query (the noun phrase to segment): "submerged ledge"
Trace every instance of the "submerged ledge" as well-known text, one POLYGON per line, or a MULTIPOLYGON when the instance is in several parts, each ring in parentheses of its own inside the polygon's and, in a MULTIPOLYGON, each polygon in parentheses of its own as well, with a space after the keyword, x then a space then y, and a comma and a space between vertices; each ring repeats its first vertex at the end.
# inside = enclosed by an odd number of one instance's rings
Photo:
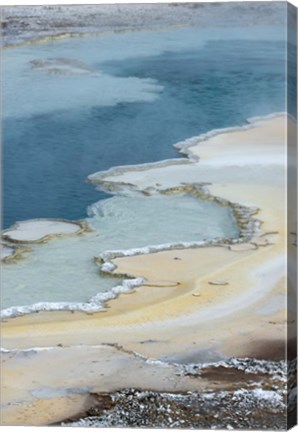
POLYGON ((80 235, 86 232, 93 231, 86 221, 71 221, 63 219, 34 219, 15 223, 12 227, 2 231, 1 236, 2 240, 1 247, 1 263, 16 263, 21 259, 25 258, 25 254, 34 251, 29 245, 45 243, 54 238, 60 238, 65 236, 80 235), (23 246, 28 244, 28 247, 23 246))
MULTIPOLYGON (((224 128, 214 129, 208 132, 181 141, 173 145, 186 158, 177 158, 135 165, 117 166, 104 171, 95 172, 87 177, 87 181, 97 186, 99 189, 110 193, 117 192, 124 189, 139 190, 138 185, 133 183, 123 181, 120 176, 132 172, 141 172, 153 169, 164 168, 173 166, 184 165, 192 166, 200 162, 200 157, 193 152, 191 149, 213 138, 223 134, 227 134, 235 132, 240 132, 257 128, 261 122, 287 116, 292 121, 296 121, 290 115, 285 112, 276 112, 263 116, 252 117, 247 119, 247 124, 240 126, 236 126, 224 128), (114 181, 117 176, 119 180, 114 181)), ((159 185, 157 184, 156 191, 160 192, 159 185)))
POLYGON ((237 225, 239 229, 239 233, 233 238, 226 237, 209 240, 205 240, 189 242, 176 242, 171 243, 147 246, 141 248, 137 248, 114 251, 105 251, 93 259, 99 266, 102 274, 116 278, 120 277, 125 278, 121 284, 116 286, 105 292, 101 292, 95 295, 89 300, 83 303, 70 302, 40 302, 29 305, 9 307, 1 311, 1 317, 6 318, 44 311, 80 311, 88 313, 92 313, 106 311, 108 302, 123 293, 131 292, 136 288, 148 282, 143 278, 137 278, 128 274, 121 274, 114 272, 116 267, 112 262, 112 260, 119 257, 140 255, 170 250, 216 246, 228 247, 248 241, 256 234, 262 222, 252 217, 259 211, 255 208, 247 208, 238 204, 234 204, 226 200, 216 197, 211 196, 203 185, 185 185, 172 189, 161 191, 162 195, 186 194, 199 199, 210 201, 222 206, 231 208, 237 225))
MULTIPOLYGON (((262 220, 253 218, 260 210, 255 206, 248 207, 210 193, 211 183, 196 183, 182 184, 165 189, 159 185, 156 189, 150 188, 142 190, 135 184, 118 181, 105 181, 106 176, 114 178, 120 177, 127 172, 145 172, 156 168, 165 170, 170 166, 184 167, 187 171, 193 165, 200 167, 201 162, 198 156, 192 157, 191 148, 214 137, 223 134, 256 128, 261 122, 285 115, 280 113, 275 113, 269 116, 254 118, 247 121, 254 122, 240 127, 220 129, 190 139, 176 145, 188 158, 175 159, 146 164, 116 167, 104 172, 97 173, 87 177, 90 181, 106 191, 108 183, 109 192, 118 190, 120 184, 122 192, 137 189, 146 195, 156 193, 165 195, 186 193, 204 200, 213 201, 218 205, 227 206, 231 208, 240 231, 238 238, 220 238, 208 241, 181 242, 147 246, 147 247, 116 251, 106 251, 95 257, 95 261, 100 267, 101 273, 118 277, 130 277, 107 292, 97 294, 84 303, 64 303, 40 302, 30 305, 11 307, 1 311, 2 318, 14 317, 34 312, 71 310, 91 313, 106 311, 106 306, 108 301, 117 297, 120 293, 131 291, 145 283, 144 278, 137 278, 133 275, 125 273, 115 273, 116 265, 112 262, 115 258, 148 254, 176 249, 182 249, 220 246, 224 246, 232 250, 245 251, 251 249, 257 250, 260 246, 270 245, 270 241, 266 237, 262 240, 258 239, 272 232, 261 232, 262 220)), ((66 234, 44 234, 37 240, 17 238, 18 224, 16 224, 15 237, 10 238, 9 233, 11 229, 5 231, 2 236, 14 243, 42 243, 53 237, 66 234)), ((77 224, 79 228, 75 235, 90 229, 86 221, 75 222, 55 219, 55 221, 71 224, 77 224)), ((26 221, 22 224, 30 223, 32 221, 26 221)))
POLYGON ((167 167, 171 165, 187 165, 191 163, 189 159, 183 158, 175 158, 171 159, 134 165, 126 165, 113 167, 105 171, 101 171, 88 175, 86 181, 96 186, 100 190, 111 194, 130 190, 134 191, 134 190, 138 191, 137 187, 134 184, 120 181, 116 183, 112 181, 106 181, 105 178, 112 176, 112 177, 116 176, 121 175, 127 172, 133 172, 146 171, 151 168, 163 168, 167 167))
POLYGON ((0 249, 1 247, 1 252, 0 254, 2 263, 11 263, 15 262, 20 259, 24 258, 24 254, 29 253, 27 252, 32 252, 32 249, 29 247, 21 247, 11 244, 8 242, 1 242, 0 249))
POLYGON ((198 198, 214 202, 222 206, 227 206, 231 208, 239 230, 239 234, 234 238, 225 237, 209 240, 205 240, 189 242, 180 242, 156 245, 151 245, 141 248, 135 248, 124 250, 117 250, 105 251, 94 258, 95 262, 100 266, 100 269, 103 274, 112 275, 118 277, 129 277, 133 278, 134 276, 126 273, 124 274, 116 272, 117 266, 112 261, 117 258, 149 254, 165 251, 216 246, 220 246, 229 248, 233 245, 249 243, 257 250, 258 244, 254 242, 250 243, 253 237, 257 236, 262 223, 261 221, 252 217, 257 214, 259 209, 253 207, 249 208, 209 194, 205 186, 192 184, 178 187, 177 188, 160 191, 161 194, 167 195, 179 193, 186 193, 198 198))
POLYGON ((20 222, 18 222, 10 228, 3 231, 2 234, 2 238, 13 243, 42 243, 47 241, 52 238, 68 235, 77 235, 90 230, 89 224, 85 221, 70 221, 63 219, 33 219, 20 222))

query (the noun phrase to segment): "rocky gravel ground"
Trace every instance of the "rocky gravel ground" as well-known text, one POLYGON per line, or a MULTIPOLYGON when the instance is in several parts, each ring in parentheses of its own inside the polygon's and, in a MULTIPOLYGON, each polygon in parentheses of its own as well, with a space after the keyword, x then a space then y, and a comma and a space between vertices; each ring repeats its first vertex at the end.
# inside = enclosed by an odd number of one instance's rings
POLYGON ((2 45, 7 46, 55 36, 76 35, 87 33, 98 33, 110 31, 125 31, 151 29, 180 26, 198 26, 202 27, 219 26, 239 26, 239 17, 241 17, 241 25, 276 24, 282 20, 284 15, 283 2, 275 3, 265 2, 250 3, 240 2, 233 4, 232 9, 230 3, 194 3, 142 4, 70 5, 26 6, 8 6, 2 7, 2 45))
POLYGON ((249 359, 233 359, 229 361, 203 367, 192 365, 181 365, 181 374, 195 378, 199 376, 209 380, 212 384, 217 383, 220 390, 216 391, 177 393, 146 391, 131 388, 122 390, 111 394, 106 393, 92 394, 94 401, 92 408, 62 423, 63 426, 89 427, 141 427, 164 428, 217 429, 227 429, 284 430, 289 426, 296 423, 296 397, 286 390, 288 381, 289 391, 294 383, 296 374, 296 361, 292 361, 288 365, 283 361, 274 362, 249 359))
POLYGON ((77 421, 65 422, 62 426, 93 427, 142 427, 165 428, 218 429, 257 429, 280 430, 286 429, 285 403, 284 396, 274 392, 257 389, 252 391, 242 390, 231 392, 224 391, 215 393, 200 393, 175 394, 138 391, 134 389, 127 389, 112 395, 99 395, 102 407, 103 401, 105 408, 94 408, 89 411, 86 417, 77 421))

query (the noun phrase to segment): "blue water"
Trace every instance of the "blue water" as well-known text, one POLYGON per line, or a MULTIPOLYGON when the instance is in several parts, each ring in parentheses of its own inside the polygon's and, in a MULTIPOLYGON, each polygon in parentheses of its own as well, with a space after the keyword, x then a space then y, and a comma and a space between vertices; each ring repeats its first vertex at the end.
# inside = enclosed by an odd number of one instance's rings
POLYGON ((56 217, 74 219, 86 217, 86 206, 108 196, 85 183, 87 175, 113 166, 148 162, 177 157, 178 153, 172 146, 176 142, 213 129, 243 124, 248 117, 285 110, 285 49, 283 29, 267 29, 258 36, 250 35, 254 30, 240 31, 231 38, 217 31, 217 35, 201 43, 198 30, 186 30, 177 37, 177 42, 188 35, 190 43, 176 43, 173 34, 161 48, 143 55, 139 39, 148 40, 148 46, 158 46, 159 38, 164 41, 166 34, 148 36, 128 35, 111 36, 114 49, 123 47, 129 40, 130 58, 102 54, 101 49, 108 51, 109 39, 94 38, 51 43, 38 46, 19 48, 13 59, 9 59, 4 75, 4 90, 10 76, 12 88, 14 81, 25 93, 11 102, 12 109, 6 117, 4 99, 3 143, 4 200, 3 225, 7 227, 16 221, 39 217, 56 217), (96 72, 116 77, 114 83, 124 90, 124 96, 112 103, 101 102, 105 88, 95 86, 93 93, 100 92, 89 104, 84 89, 74 102, 69 103, 71 84, 76 92, 90 79, 89 89, 99 78, 69 78, 52 76, 45 78, 40 71, 32 71, 28 66, 28 60, 41 57, 64 57, 68 55, 89 62, 96 72), (146 85, 146 78, 154 79, 162 88, 151 100, 145 98, 151 90, 145 90, 130 100, 129 95, 135 85, 146 85), (46 108, 52 86, 60 80, 61 84, 59 88, 62 102, 58 109, 46 108), (18 72, 10 73, 16 61, 21 62, 27 65, 18 77, 18 72), (34 110, 35 100, 44 98, 45 110, 34 110), (136 77, 142 80, 128 84, 125 97, 125 80, 129 77, 136 77), (38 87, 38 81, 46 79, 50 86, 38 87), (17 105, 23 103, 24 115, 17 105))
POLYGON ((100 201, 91 206, 89 222, 93 228, 93 232, 80 236, 73 236, 61 238, 57 241, 51 241, 45 244, 38 244, 32 245, 34 251, 16 265, 4 265, 2 270, 1 303, 2 308, 20 305, 29 305, 36 302, 85 302, 98 293, 107 291, 122 282, 119 278, 106 277, 99 272, 99 268, 94 262, 94 257, 108 250, 124 250, 134 248, 145 248, 144 253, 149 251, 148 246, 174 243, 197 242, 216 239, 225 237, 236 238, 240 233, 230 208, 189 195, 175 194, 176 195, 132 196, 115 196, 109 199, 100 201))

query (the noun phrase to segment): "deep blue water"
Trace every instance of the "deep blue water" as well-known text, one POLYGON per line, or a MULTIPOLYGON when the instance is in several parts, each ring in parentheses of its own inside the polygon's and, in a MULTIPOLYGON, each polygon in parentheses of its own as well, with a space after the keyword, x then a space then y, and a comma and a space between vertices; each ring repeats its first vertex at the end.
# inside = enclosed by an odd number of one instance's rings
POLYGON ((88 174, 118 165, 133 164, 160 160, 179 156, 172 145, 179 141, 212 129, 244 124, 248 117, 267 114, 272 112, 285 111, 285 62, 284 41, 210 41, 205 47, 190 51, 166 52, 155 56, 98 64, 98 68, 112 75, 155 78, 165 88, 155 102, 120 103, 115 106, 93 106, 21 118, 6 118, 3 123, 4 209, 3 226, 7 227, 16 221, 39 217, 57 217, 71 219, 83 218, 86 214, 86 207, 92 203, 107 196, 84 182, 88 174))

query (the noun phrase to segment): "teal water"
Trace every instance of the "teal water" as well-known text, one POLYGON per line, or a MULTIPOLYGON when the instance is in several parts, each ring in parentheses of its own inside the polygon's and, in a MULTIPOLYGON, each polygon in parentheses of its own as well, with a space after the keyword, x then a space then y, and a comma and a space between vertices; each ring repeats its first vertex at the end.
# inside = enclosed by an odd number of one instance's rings
POLYGON ((38 244, 32 245, 33 251, 16 264, 3 266, 1 294, 1 306, 5 309, 13 306, 24 305, 41 302, 45 303, 52 302, 58 303, 65 302, 87 302, 98 293, 102 293, 121 283, 121 279, 106 277, 100 274, 99 268, 94 262, 94 257, 108 250, 125 250, 133 248, 145 248, 144 253, 149 246, 157 246, 174 243, 197 242, 225 237, 237 237, 239 233, 237 225, 230 208, 182 194, 170 196, 159 195, 147 197, 141 195, 128 197, 118 196, 93 204, 89 211, 90 217, 88 221, 93 228, 93 232, 80 236, 68 237, 52 240, 45 244, 38 244))
POLYGON ((140 32, 58 41, 6 50, 3 54, 3 139, 4 206, 3 223, 5 228, 19 220, 41 217, 57 217, 76 219, 85 217, 87 206, 108 196, 84 182, 88 174, 119 165, 134 164, 178 157, 177 151, 171 146, 177 142, 212 129, 244 124, 248 117, 285 110, 285 27, 268 27, 229 29, 185 29, 154 32, 140 32), (46 66, 34 67, 31 61, 52 59, 53 69, 49 71, 46 66), (79 60, 83 65, 78 68, 71 64, 66 71, 60 66, 64 59, 79 60))

